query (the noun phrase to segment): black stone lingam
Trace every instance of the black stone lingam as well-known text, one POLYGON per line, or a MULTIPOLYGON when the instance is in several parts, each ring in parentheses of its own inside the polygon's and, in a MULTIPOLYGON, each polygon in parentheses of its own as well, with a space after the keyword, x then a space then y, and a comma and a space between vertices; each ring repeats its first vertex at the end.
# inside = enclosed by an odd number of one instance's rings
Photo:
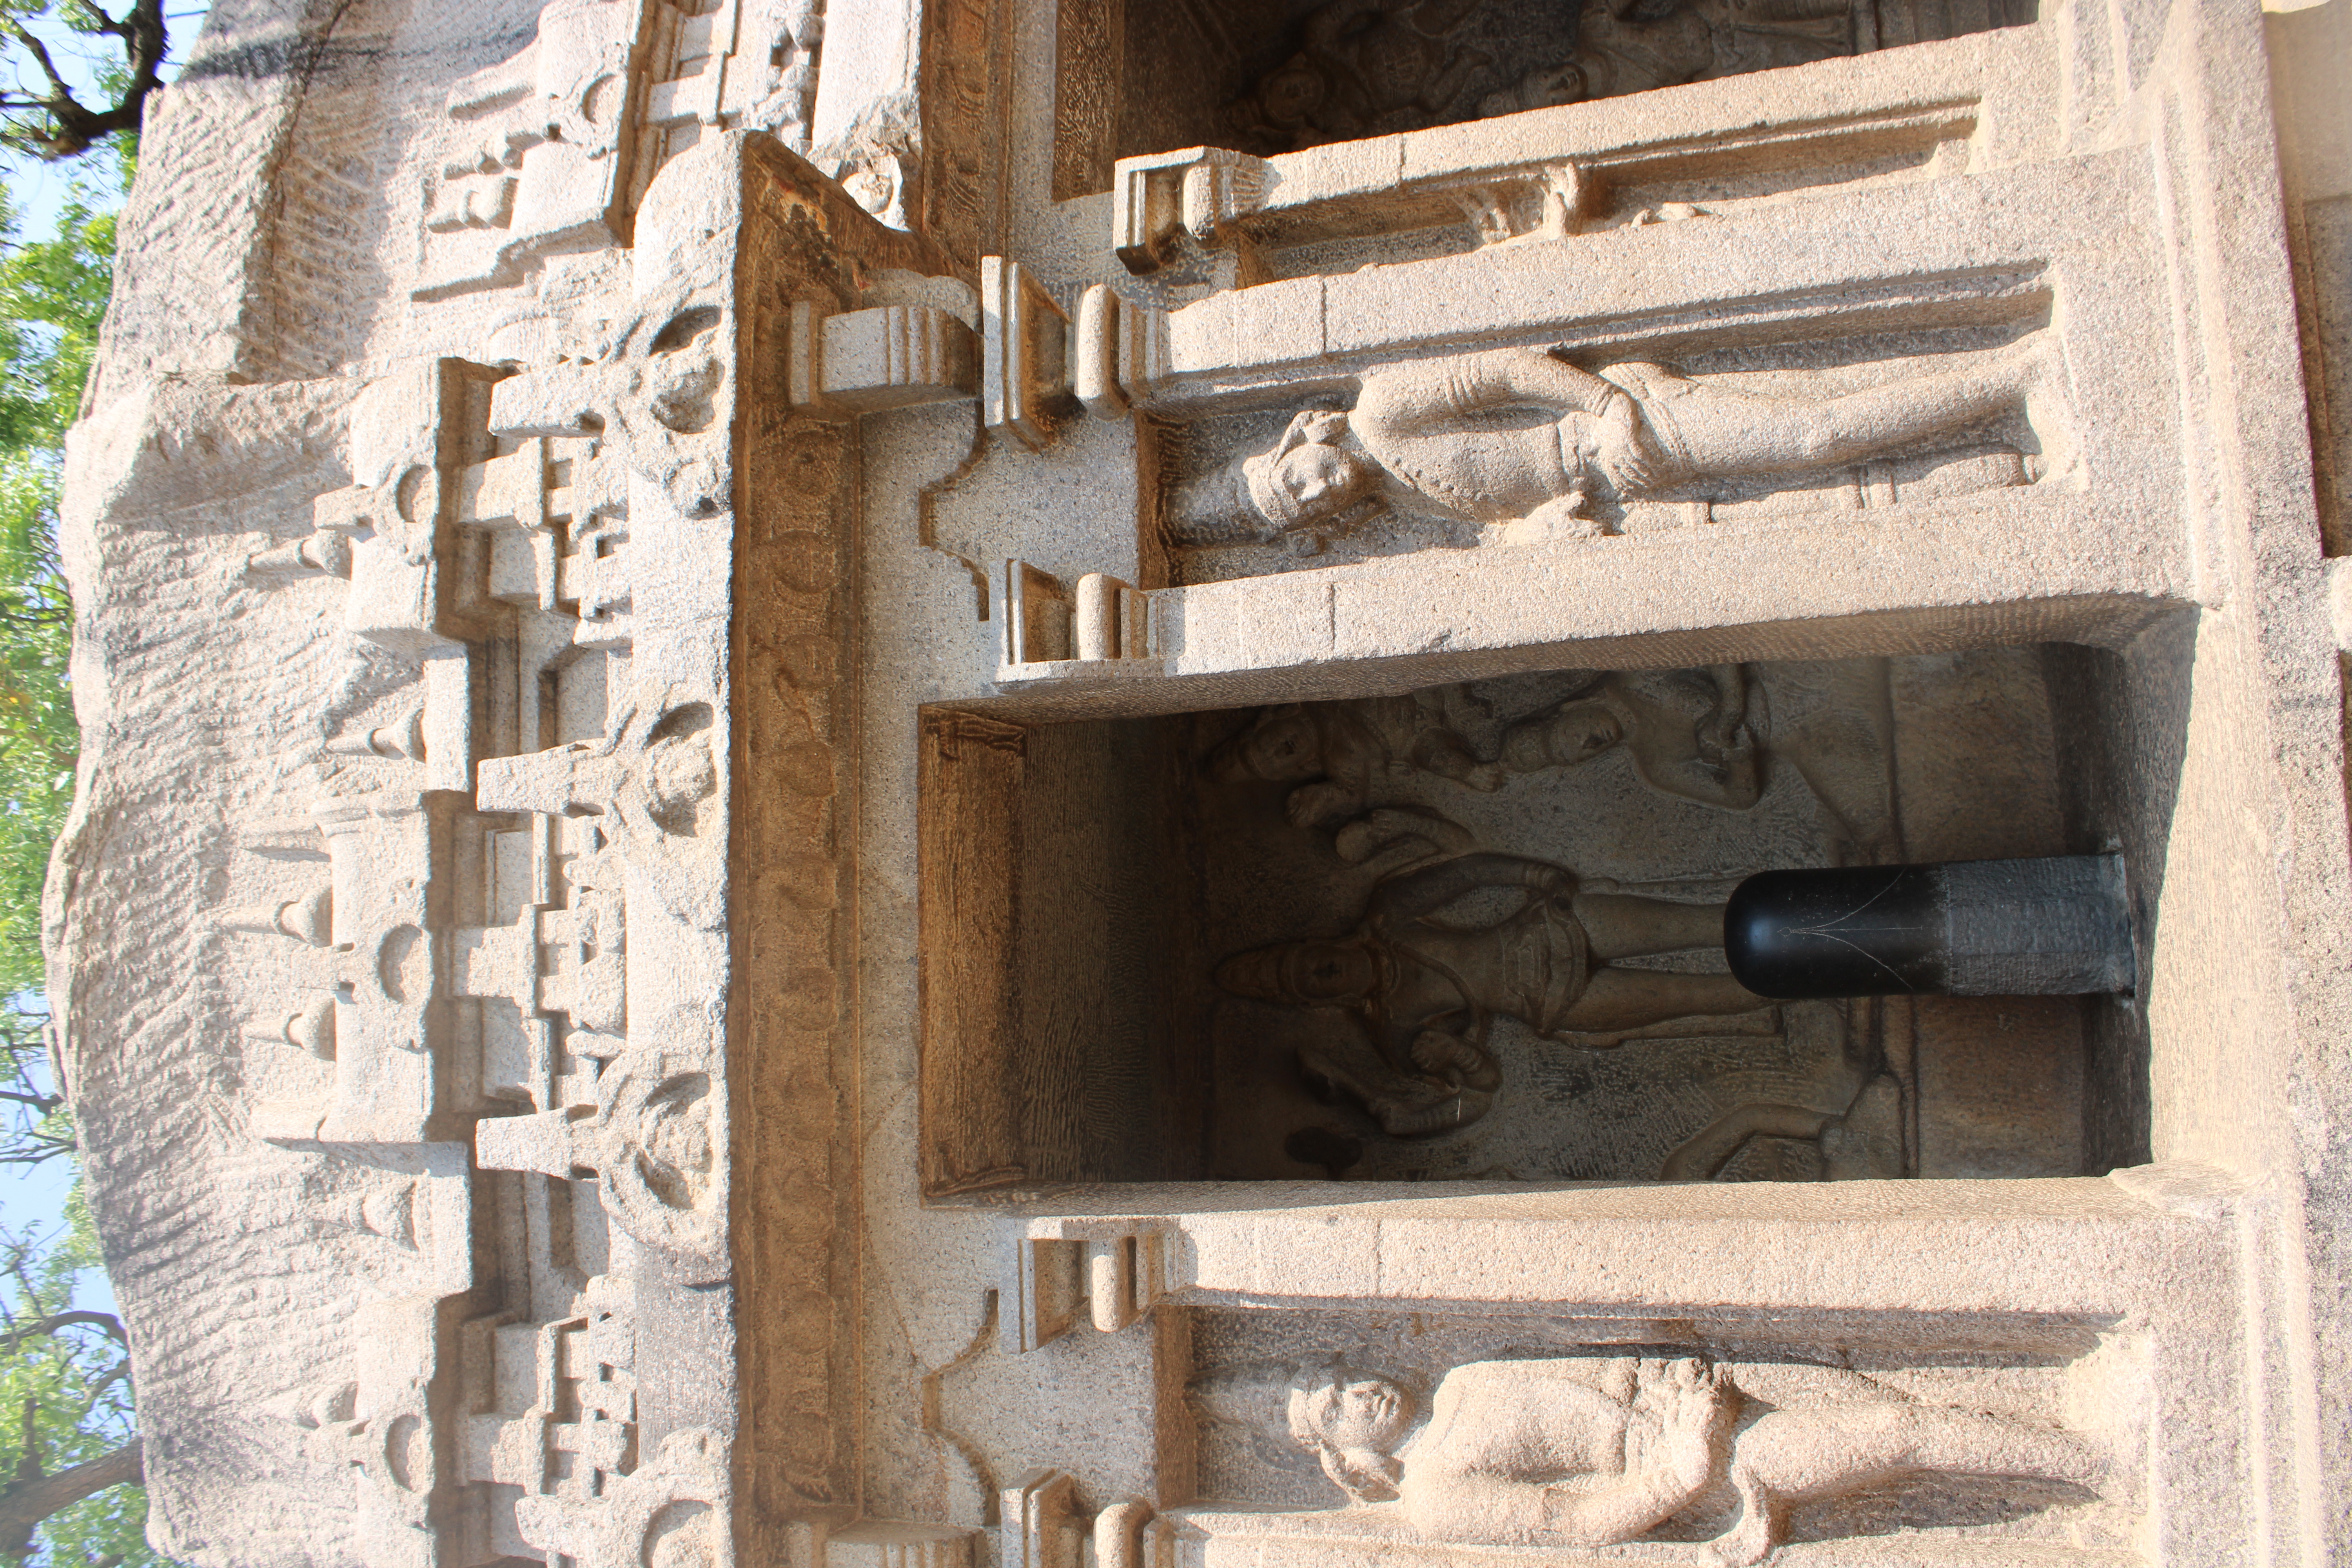
POLYGON ((2129 992, 2136 984, 2132 936, 2122 862, 2112 855, 1764 872, 1742 881, 1725 908, 1725 948, 1733 976, 1759 995, 1785 1000, 1886 994, 2024 995, 2129 992))

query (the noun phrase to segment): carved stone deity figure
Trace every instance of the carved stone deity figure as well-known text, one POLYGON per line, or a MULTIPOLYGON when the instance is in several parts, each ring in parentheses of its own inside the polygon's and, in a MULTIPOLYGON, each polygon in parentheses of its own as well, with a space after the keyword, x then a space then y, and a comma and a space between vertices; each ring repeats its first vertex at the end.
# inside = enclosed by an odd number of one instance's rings
POLYGON ((1588 5, 1579 25, 1577 47, 1567 59, 1530 69, 1510 88, 1489 95, 1481 101, 1482 118, 1685 84, 1709 75, 1717 61, 1711 26, 1696 7, 1676 7, 1653 21, 1620 20, 1607 6, 1588 5))
POLYGON ((1431 773, 1482 792, 1496 790, 1512 775, 1580 765, 1615 749, 1627 751, 1642 781, 1659 792, 1735 811, 1754 806, 1763 792, 1759 749, 1748 720, 1749 681, 1742 666, 1726 665, 1705 669, 1614 672, 1590 678, 1563 700, 1513 724, 1502 734, 1498 756, 1483 759, 1447 721, 1439 691, 1325 704, 1285 704, 1262 710, 1245 729, 1209 754, 1209 774, 1228 784, 1250 780, 1297 784, 1286 804, 1295 826, 1325 826, 1366 809, 1381 774, 1412 770, 1431 773))
POLYGON ((1726 5, 1718 0, 1592 0, 1580 16, 1575 49, 1567 59, 1529 69, 1515 85, 1481 100, 1482 118, 1604 98, 1852 54, 1854 47, 1848 0, 1751 0, 1726 5))
POLYGON ((1303 827, 1326 826, 1366 808, 1377 779, 1385 773, 1410 770, 1427 772, 1482 791, 1495 790, 1503 780, 1503 769, 1475 756, 1466 741, 1445 722, 1440 693, 1425 690, 1404 696, 1342 703, 1284 704, 1264 710, 1239 733, 1215 749, 1206 760, 1210 776, 1230 784, 1249 780, 1296 784, 1285 805, 1291 824, 1303 827))
POLYGON ((1390 364, 1364 373, 1352 411, 1308 410, 1295 416, 1273 449, 1240 459, 1199 492, 1175 531, 1181 545, 1271 538, 1327 525, 1367 500, 1402 500, 1471 522, 1530 524, 1544 531, 1597 532, 1587 514, 1597 487, 1622 501, 1642 499, 1702 480, 1838 468, 1968 428, 2021 406, 2042 445, 2042 475, 2063 470, 2063 422, 2055 406, 2059 363, 2054 343, 2038 335, 1964 368, 1924 372, 1830 398, 1769 396, 1688 379, 1657 364, 1627 362, 1590 373, 1540 349, 1503 349, 1390 364))
POLYGON ((1476 0, 1334 0, 1309 13, 1301 28, 1301 47, 1224 111, 1246 151, 1265 154, 1295 151, 1326 142, 1426 126, 1454 117, 1472 78, 1491 58, 1445 38, 1478 5, 1476 0))
POLYGON ((1768 749, 1775 770, 1791 768, 1822 808, 1825 851, 1839 864, 1899 854, 1893 816, 1885 719, 1886 668, 1882 661, 1858 660, 1825 666, 1717 666, 1701 668, 1612 672, 1504 731, 1495 767, 1506 775, 1576 767, 1619 748, 1627 752, 1642 782, 1658 792, 1738 812, 1758 805, 1768 781, 1763 764, 1768 749))
POLYGON ((1356 1502, 1397 1501, 1415 1531, 1433 1542, 1531 1547, 1593 1547, 1633 1542, 1678 1514, 1737 1497, 1738 1521, 1714 1541, 1716 1555, 1729 1565, 1757 1563, 1780 1542, 1788 1508, 1915 1477, 1941 1474, 2037 1479, 2096 1489, 2110 1468, 2094 1447, 2073 1436, 1967 1410, 1906 1402, 1868 1379, 1845 1373, 1843 1396, 1800 1408, 1780 1408, 1743 1394, 1723 1371, 1696 1357, 1622 1364, 1613 1389, 1596 1383, 1591 1360, 1479 1361, 1451 1369, 1438 1384, 1424 1419, 1400 1384, 1337 1361, 1301 1368, 1289 1384, 1286 1419, 1291 1436, 1356 1502))
POLYGON ((1616 748, 1627 751, 1642 781, 1659 792, 1730 810, 1745 810, 1758 804, 1764 789, 1759 747, 1748 719, 1749 683, 1744 667, 1733 663, 1703 669, 1613 672, 1587 691, 1515 723, 1502 736, 1499 767, 1512 774, 1579 766, 1616 748))
POLYGON ((1307 1068, 1360 1099, 1391 1136, 1427 1136, 1465 1125, 1486 1113, 1500 1085, 1499 1067, 1485 1044, 1496 1016, 1516 1017, 1539 1035, 1628 1030, 1686 1016, 1740 1013, 1769 1005, 1727 974, 1683 973, 1615 966, 1612 960, 1720 947, 1723 907, 1580 889, 1574 873, 1555 865, 1507 854, 1460 855, 1387 879, 1374 887, 1361 928, 1349 937, 1280 943, 1235 954, 1218 967, 1215 981, 1230 993, 1279 1005, 1346 1009, 1360 1016, 1381 1061, 1359 1067, 1341 1052, 1302 1052, 1307 1068))

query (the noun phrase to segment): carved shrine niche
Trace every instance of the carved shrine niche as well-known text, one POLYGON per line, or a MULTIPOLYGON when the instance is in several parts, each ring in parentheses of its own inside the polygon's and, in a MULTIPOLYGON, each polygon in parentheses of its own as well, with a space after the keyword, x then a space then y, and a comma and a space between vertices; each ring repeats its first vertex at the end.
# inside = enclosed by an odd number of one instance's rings
MULTIPOLYGON (((2322 10, 2015 0, 536 0, 453 29, 446 7, 393 5, 293 73, 244 70, 285 42, 257 7, 218 7, 152 148, 204 198, 126 211, 122 304, 63 508, 90 746, 55 882, 58 1038, 140 1364, 159 1544, 407 1568, 1303 1568, 2322 1561, 2347 1342, 2324 1269, 2347 1023, 2341 712, 2352 589, 2315 542, 2294 324, 2337 183, 2281 224, 2278 114, 2322 10), (2100 855, 2131 902, 2133 995, 1766 1000, 1724 958, 1726 902, 1758 872, 2100 855), (200 368, 278 357, 269 299, 310 283, 273 232, 322 189, 348 192, 346 294, 396 278, 400 307, 347 311, 352 377, 231 387, 200 368)), ((2074 905, 2018 896, 1999 918, 2072 953, 2074 905)))
POLYGON ((922 744, 925 1184, 934 1194, 1051 1180, 1741 1179, 2073 1174, 2084 1170, 2082 1005, 2072 999, 1763 1002, 1731 982, 1721 955, 1721 903, 1742 879, 1763 868, 2061 853, 2067 846, 2049 698, 2032 649, 1958 655, 1508 676, 1373 699, 1150 719, 1027 725, 945 710, 927 715, 922 744))
POLYGON ((1223 0, 1061 0, 1055 100, 1054 195, 1065 199, 1109 188, 1114 161, 1202 145, 1263 156, 1847 56, 2034 21, 2030 0, 1774 0, 1763 5, 1715 0, 1586 0, 1580 6, 1532 0, 1421 0, 1406 5, 1363 0, 1290 0, 1266 5, 1223 0))

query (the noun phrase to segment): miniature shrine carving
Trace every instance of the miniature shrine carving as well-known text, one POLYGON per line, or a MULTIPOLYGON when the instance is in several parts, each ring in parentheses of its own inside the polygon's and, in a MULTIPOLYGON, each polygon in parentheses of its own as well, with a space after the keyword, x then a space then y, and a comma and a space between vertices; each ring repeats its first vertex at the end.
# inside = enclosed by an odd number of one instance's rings
POLYGON ((630 244, 636 209, 659 168, 709 130, 738 127, 763 131, 805 149, 824 25, 821 0, 733 0, 714 9, 661 0, 559 0, 541 10, 536 39, 519 55, 457 82, 446 94, 441 156, 423 220, 426 265, 418 297, 434 299, 512 285, 551 257, 630 244))

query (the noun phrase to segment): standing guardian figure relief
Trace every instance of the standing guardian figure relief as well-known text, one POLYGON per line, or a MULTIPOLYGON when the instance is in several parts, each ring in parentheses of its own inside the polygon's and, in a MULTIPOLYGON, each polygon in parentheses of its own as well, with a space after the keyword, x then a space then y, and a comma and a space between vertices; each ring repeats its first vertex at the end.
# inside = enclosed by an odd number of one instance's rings
POLYGON ((1276 1005, 1343 1009, 1358 1015, 1378 1054, 1377 1063, 1344 1050, 1303 1049, 1308 1071, 1360 1100, 1391 1136, 1424 1136, 1453 1130, 1485 1116, 1501 1086, 1501 1070, 1487 1043, 1496 1016, 1516 1017, 1540 1036, 1629 1030, 1694 1016, 1743 1013, 1769 1005, 1727 974, 1676 973, 1616 966, 1612 961, 1718 946, 1723 907, 1584 889, 1566 868, 1516 856, 1481 853, 1457 856, 1377 885, 1359 931, 1346 938, 1279 943, 1238 953, 1218 966, 1215 982, 1229 993, 1276 1005), (1465 919, 1448 910, 1479 894, 1498 907, 1465 919))
POLYGON ((1631 1542, 1681 1517, 1699 1528, 1721 1521, 1711 1549, 1727 1566, 1757 1563, 1783 1541, 1792 1508, 1935 1475, 2009 1478, 2064 1484, 2098 1495, 2114 1487, 2115 1458, 2084 1436, 1968 1409, 1918 1403, 1860 1374, 1820 1367, 1788 1368, 1799 1400, 1788 1405, 1744 1391, 1705 1357, 1601 1363, 1581 1358, 1480 1361, 1453 1367, 1438 1384, 1425 1409, 1399 1381, 1334 1359, 1297 1367, 1286 1392, 1287 1434, 1356 1504, 1394 1504, 1418 1535, 1451 1544, 1570 1548, 1631 1542))
POLYGON ((1196 489, 1174 526, 1180 545, 1264 541, 1317 530, 1344 531, 1362 514, 1394 502, 1475 523, 1503 525, 1514 542, 1602 533, 1595 503, 1640 501, 1706 481, 1830 469, 1899 452, 2021 410, 2040 448, 2032 472, 2045 480, 2066 473, 2074 460, 2057 343, 2037 333, 1991 357, 1826 397, 1767 395, 1689 378, 1655 363, 1630 362, 1587 371, 1539 348, 1498 349, 1385 365, 1365 372, 1352 410, 1309 409, 1295 416, 1273 448, 1240 458, 1196 489))

